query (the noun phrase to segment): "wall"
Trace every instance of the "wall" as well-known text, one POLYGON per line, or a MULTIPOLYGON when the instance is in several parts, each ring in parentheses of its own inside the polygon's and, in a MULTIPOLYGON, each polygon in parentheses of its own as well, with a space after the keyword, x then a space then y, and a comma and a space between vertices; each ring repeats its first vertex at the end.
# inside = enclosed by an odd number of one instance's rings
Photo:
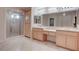
POLYGON ((4 8, 0 7, 0 42, 4 41, 6 38, 6 8, 4 8))

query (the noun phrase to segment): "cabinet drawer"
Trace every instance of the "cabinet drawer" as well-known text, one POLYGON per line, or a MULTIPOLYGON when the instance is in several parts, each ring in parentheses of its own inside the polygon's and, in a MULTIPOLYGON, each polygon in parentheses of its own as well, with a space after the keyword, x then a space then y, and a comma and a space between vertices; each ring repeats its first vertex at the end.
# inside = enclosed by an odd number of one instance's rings
POLYGON ((48 36, 48 31, 43 31, 43 34, 47 34, 48 36))
POLYGON ((62 34, 66 35, 68 33, 66 31, 58 30, 57 29, 56 34, 62 34))
POLYGON ((56 36, 56 32, 49 32, 49 35, 54 36, 56 36))
POLYGON ((54 36, 50 36, 52 35, 48 36, 48 40, 52 42, 56 42, 56 37, 54 36))
POLYGON ((34 28, 31 30, 36 31, 43 31, 43 29, 41 28, 34 28))
POLYGON ((71 32, 70 31, 66 32, 67 35, 74 36, 78 36, 78 33, 76 32, 71 32))
POLYGON ((70 36, 78 36, 78 33, 76 32, 66 31, 62 30, 64 31, 58 30, 57 33, 60 34, 64 34, 70 36))

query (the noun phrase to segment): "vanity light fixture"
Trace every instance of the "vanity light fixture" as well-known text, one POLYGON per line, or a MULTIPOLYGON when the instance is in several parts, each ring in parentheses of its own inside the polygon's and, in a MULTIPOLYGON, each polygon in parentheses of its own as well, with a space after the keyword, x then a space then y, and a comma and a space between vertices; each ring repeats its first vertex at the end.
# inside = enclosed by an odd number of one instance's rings
POLYGON ((20 17, 20 15, 15 13, 13 14, 11 14, 11 18, 14 19, 19 19, 20 17))
POLYGON ((20 17, 17 13, 16 18, 17 19, 21 18, 20 17))
POLYGON ((63 13, 63 16, 66 16, 66 13, 63 13))
POLYGON ((14 17, 13 13, 11 16, 12 20, 14 17))

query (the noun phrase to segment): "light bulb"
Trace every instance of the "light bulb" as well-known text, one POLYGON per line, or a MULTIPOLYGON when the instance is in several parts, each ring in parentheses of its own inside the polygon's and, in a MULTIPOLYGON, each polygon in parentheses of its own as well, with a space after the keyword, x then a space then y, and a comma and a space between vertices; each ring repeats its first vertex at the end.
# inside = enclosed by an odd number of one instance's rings
POLYGON ((66 16, 66 13, 63 13, 63 16, 66 16))
POLYGON ((19 19, 21 17, 18 15, 16 15, 16 19, 19 19))
POLYGON ((14 17, 13 13, 11 16, 12 20, 14 17))

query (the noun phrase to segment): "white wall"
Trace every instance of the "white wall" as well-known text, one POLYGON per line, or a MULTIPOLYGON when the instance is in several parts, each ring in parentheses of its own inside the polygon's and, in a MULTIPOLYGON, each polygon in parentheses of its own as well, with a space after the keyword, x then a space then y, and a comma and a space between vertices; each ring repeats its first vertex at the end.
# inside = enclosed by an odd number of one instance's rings
POLYGON ((4 8, 0 7, 0 42, 4 41, 6 38, 6 8, 4 8))

